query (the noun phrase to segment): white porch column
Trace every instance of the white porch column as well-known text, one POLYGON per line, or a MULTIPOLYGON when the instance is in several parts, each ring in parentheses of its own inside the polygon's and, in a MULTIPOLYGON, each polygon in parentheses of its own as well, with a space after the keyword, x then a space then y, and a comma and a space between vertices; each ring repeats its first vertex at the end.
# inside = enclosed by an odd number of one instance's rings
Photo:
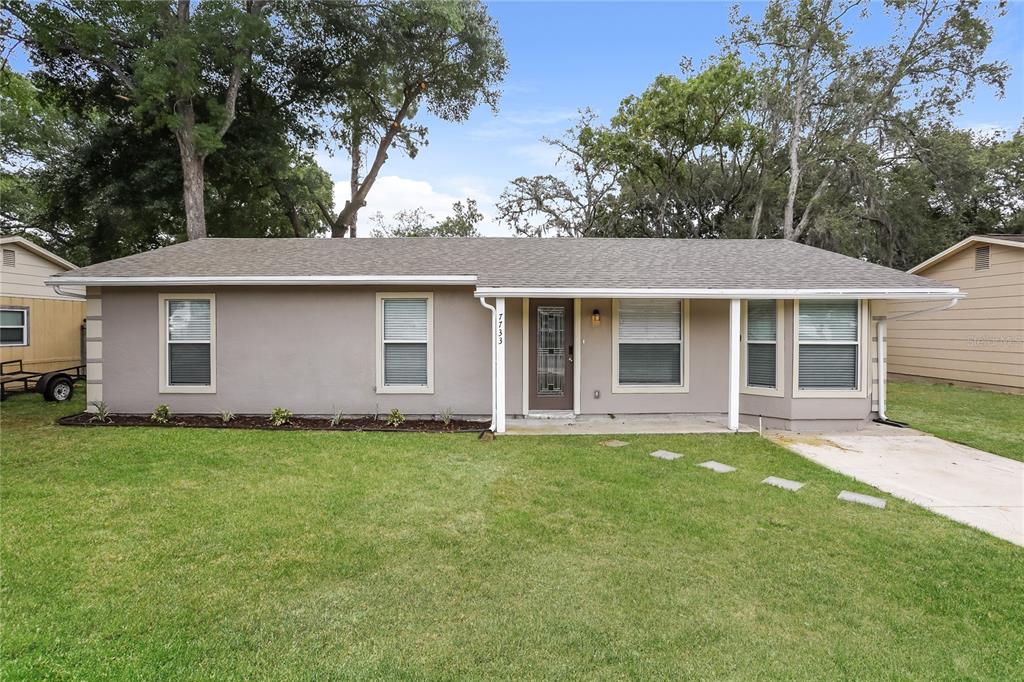
POLYGON ((736 432, 739 427, 740 366, 740 299, 731 299, 729 313, 729 377, 728 400, 728 428, 736 432))
POLYGON ((505 368, 506 348, 506 330, 505 297, 496 298, 496 328, 495 333, 496 371, 495 382, 496 400, 495 429, 496 433, 504 433, 506 429, 506 372, 505 368))

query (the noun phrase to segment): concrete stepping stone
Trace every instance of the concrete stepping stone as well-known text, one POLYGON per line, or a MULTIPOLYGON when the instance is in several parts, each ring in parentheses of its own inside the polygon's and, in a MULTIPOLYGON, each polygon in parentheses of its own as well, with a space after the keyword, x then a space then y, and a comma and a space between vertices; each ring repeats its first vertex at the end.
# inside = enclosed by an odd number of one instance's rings
POLYGON ((736 471, 736 468, 713 460, 698 464, 698 466, 709 469, 718 473, 727 473, 736 471))
POLYGON ((630 444, 627 442, 615 439, 611 439, 600 442, 603 446, 616 448, 623 447, 630 444))
POLYGON ((802 488, 805 484, 800 482, 790 480, 773 476, 769 476, 762 481, 762 483, 777 487, 791 491, 797 491, 802 488))
POLYGON ((682 455, 678 453, 673 452, 664 450, 656 450, 658 451, 650 452, 650 456, 662 459, 671 461, 682 457, 682 455))
POLYGON ((853 502, 882 509, 886 508, 886 502, 884 499, 844 490, 839 493, 837 499, 844 501, 853 502))

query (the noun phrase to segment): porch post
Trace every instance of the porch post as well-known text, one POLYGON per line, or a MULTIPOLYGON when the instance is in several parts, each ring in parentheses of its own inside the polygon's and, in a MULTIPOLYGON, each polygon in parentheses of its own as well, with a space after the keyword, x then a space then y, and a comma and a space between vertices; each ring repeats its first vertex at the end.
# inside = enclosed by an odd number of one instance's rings
POLYGON ((739 427, 740 353, 740 299, 730 299, 729 332, 729 377, 728 400, 728 428, 733 431, 737 431, 739 427))
POLYGON ((496 325, 495 329, 496 359, 496 369, 495 384, 496 400, 495 429, 496 433, 504 433, 506 429, 506 373, 505 369, 506 343, 505 335, 506 331, 505 298, 500 296, 496 301, 496 325))

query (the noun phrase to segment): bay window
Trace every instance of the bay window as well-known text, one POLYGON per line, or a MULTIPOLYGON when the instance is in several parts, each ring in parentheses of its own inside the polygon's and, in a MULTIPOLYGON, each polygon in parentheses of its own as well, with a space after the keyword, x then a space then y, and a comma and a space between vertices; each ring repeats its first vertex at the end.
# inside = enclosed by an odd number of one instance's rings
POLYGON ((748 300, 746 304, 745 332, 744 337, 745 349, 745 388, 773 391, 779 388, 778 371, 780 362, 779 341, 781 307, 776 300, 748 300))
POLYGON ((830 391, 854 391, 859 389, 860 325, 859 300, 803 300, 797 302, 798 313, 797 376, 799 390, 830 391))

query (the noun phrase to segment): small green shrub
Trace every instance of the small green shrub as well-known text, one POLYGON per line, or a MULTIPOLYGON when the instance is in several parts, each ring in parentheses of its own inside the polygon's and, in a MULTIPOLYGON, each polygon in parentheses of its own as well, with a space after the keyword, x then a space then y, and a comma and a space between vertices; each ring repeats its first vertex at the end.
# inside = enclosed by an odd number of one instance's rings
POLYGON ((159 404, 150 417, 151 421, 161 424, 165 424, 169 422, 171 416, 171 412, 169 406, 165 404, 159 404))
POLYGON ((235 416, 233 412, 226 410, 222 410, 220 413, 220 418, 222 422, 226 424, 231 422, 235 416))
POLYGON ((449 426, 453 420, 454 412, 451 407, 447 407, 439 413, 439 417, 441 421, 445 426, 449 426))
POLYGON ((341 410, 337 410, 334 414, 330 420, 330 427, 338 427, 341 423, 344 417, 344 412, 341 410))
POLYGON ((396 408, 391 410, 386 421, 387 425, 393 427, 398 427, 405 423, 406 419, 402 412, 396 408))
POLYGON ((94 415, 89 420, 102 423, 109 421, 110 411, 109 406, 103 401, 92 401, 88 404, 96 408, 94 415))
POLYGON ((270 417, 270 421, 273 426, 281 426, 289 423, 291 419, 294 416, 293 412, 285 408, 275 407, 272 411, 270 417))

